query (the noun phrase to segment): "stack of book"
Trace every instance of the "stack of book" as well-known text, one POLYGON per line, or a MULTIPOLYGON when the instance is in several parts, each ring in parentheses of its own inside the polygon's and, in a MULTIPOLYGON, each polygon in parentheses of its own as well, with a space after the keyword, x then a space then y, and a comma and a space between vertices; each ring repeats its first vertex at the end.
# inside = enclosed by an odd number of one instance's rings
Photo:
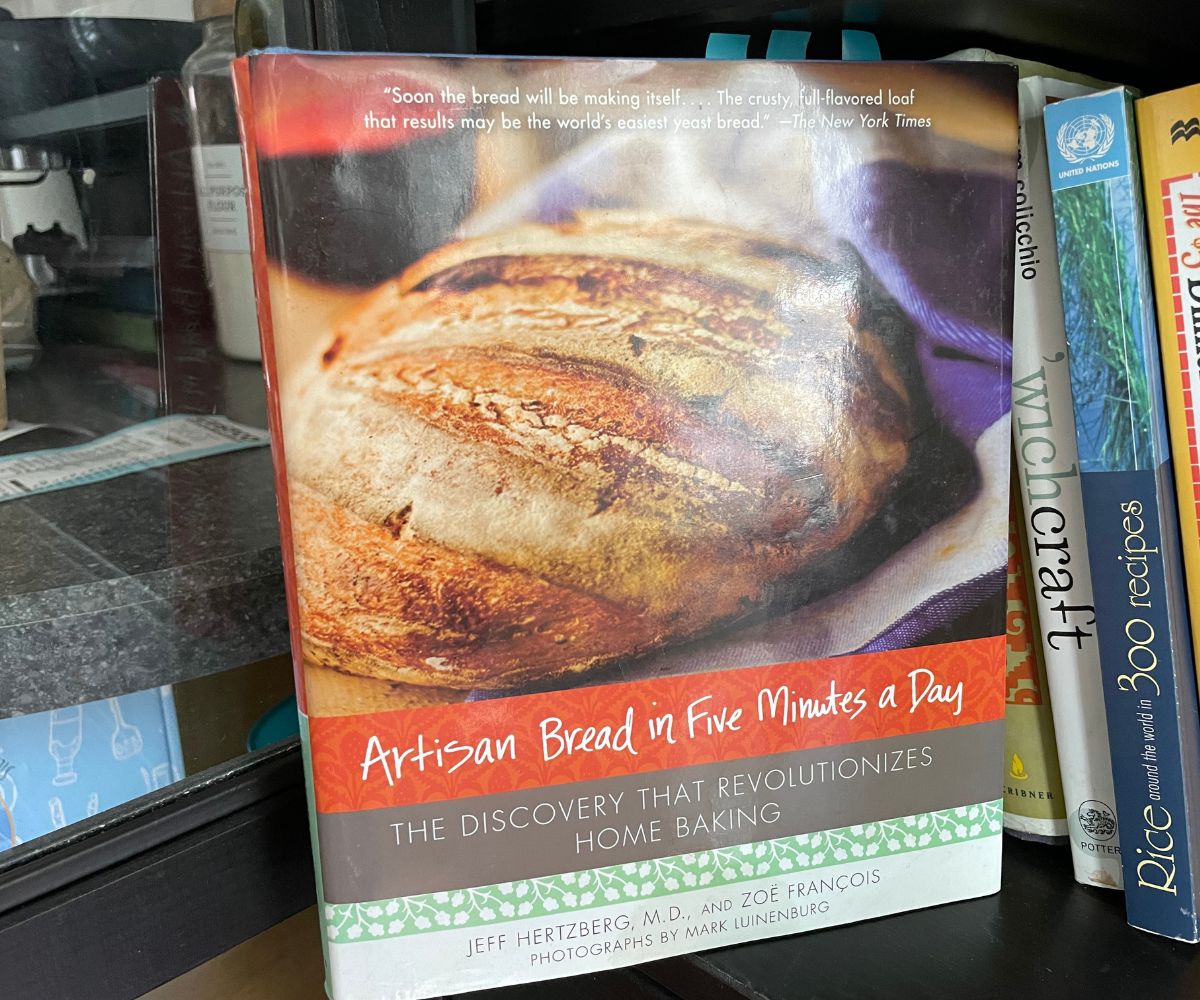
POLYGON ((987 65, 470 59, 265 53, 238 61, 235 72, 252 212, 252 239, 331 995, 420 997, 586 972, 978 896, 999 888, 1001 833, 1070 843, 1078 881, 1125 891, 1132 925, 1182 940, 1200 940, 1193 869, 1200 860, 1200 731, 1188 580, 1200 596, 1200 464, 1192 390, 1200 391, 1200 88, 1140 101, 1130 91, 987 65))
POLYGON ((1197 352, 1200 304, 1200 86, 1139 99, 1126 87, 1104 89, 1042 77, 1020 80, 1022 131, 1017 200, 1013 385, 1014 469, 1029 567, 1030 621, 1037 621, 1035 649, 1045 660, 1059 766, 1031 775, 1027 761, 1052 758, 1054 746, 1011 705, 1007 793, 1008 829, 1019 834, 1052 834, 1050 810, 1040 826, 1024 817, 1028 787, 1014 788, 1014 770, 1051 801, 1061 772, 1062 802, 1078 881, 1125 890, 1128 920, 1136 927, 1184 941, 1199 941, 1197 866, 1200 861, 1200 716, 1197 709, 1196 664, 1200 622, 1200 468, 1193 389, 1200 386, 1197 352))

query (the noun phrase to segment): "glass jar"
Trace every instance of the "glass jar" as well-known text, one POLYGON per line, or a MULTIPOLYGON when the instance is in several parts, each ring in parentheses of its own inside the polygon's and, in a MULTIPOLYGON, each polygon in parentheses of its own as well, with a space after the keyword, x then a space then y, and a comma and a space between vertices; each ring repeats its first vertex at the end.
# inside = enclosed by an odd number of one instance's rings
POLYGON ((235 55, 234 0, 195 0, 196 18, 202 21, 202 43, 183 65, 182 76, 191 118, 195 183, 208 280, 212 295, 219 347, 229 357, 246 360, 261 359, 249 242, 248 213, 233 89, 231 63, 235 55))
POLYGON ((235 15, 235 30, 237 53, 241 55, 251 50, 287 45, 286 20, 281 0, 238 0, 235 15))

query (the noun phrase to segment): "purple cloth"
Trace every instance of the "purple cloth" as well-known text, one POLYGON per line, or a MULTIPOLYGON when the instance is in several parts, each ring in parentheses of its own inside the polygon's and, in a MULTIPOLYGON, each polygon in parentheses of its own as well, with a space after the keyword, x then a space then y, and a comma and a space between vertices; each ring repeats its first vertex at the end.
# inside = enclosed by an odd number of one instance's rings
POLYGON ((975 610, 988 599, 993 597, 1006 583, 1006 568, 989 572, 948 590, 914 608, 874 639, 855 652, 874 652, 919 646, 931 635, 957 619, 975 610))
POLYGON ((1012 274, 1012 245, 1009 233, 1015 209, 1015 187, 999 178, 947 171, 922 171, 892 160, 859 167, 838 188, 843 196, 828 214, 833 229, 853 244, 875 276, 911 318, 919 331, 918 352, 938 417, 968 444, 973 444, 981 432, 1009 411, 1011 399, 1011 286, 1005 288, 996 276, 1012 274), (963 234, 974 235, 973 253, 951 256, 946 249, 962 245, 963 234))

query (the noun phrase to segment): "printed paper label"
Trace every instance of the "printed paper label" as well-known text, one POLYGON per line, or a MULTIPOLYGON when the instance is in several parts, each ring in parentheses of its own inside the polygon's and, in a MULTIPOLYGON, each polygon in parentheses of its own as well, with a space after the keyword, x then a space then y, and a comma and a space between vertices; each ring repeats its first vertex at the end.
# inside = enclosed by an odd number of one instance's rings
POLYGON ((192 149, 194 174, 202 239, 207 252, 250 253, 247 207, 240 144, 233 143, 197 146, 192 149))
POLYGON ((174 415, 137 424, 84 444, 0 457, 0 502, 51 491, 105 480, 178 462, 268 444, 270 435, 264 430, 244 426, 217 415, 174 415))

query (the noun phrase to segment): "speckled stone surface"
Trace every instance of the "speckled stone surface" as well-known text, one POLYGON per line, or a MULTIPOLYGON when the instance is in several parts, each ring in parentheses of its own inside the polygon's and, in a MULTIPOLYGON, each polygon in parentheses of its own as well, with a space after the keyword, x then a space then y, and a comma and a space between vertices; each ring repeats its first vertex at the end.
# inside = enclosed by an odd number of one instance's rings
MULTIPOLYGON (((0 504, 0 718, 83 702, 221 671, 288 651, 287 626, 270 451, 264 447, 202 459, 0 504)), ((121 382, 122 370, 95 363, 95 354, 59 350, 29 372, 9 376, 10 416, 103 433, 156 414, 121 382)), ((266 426, 258 368, 227 362, 226 398, 214 397, 214 409, 247 424, 266 426)), ((4 454, 86 441, 85 433, 40 430, 3 443, 4 454)))

